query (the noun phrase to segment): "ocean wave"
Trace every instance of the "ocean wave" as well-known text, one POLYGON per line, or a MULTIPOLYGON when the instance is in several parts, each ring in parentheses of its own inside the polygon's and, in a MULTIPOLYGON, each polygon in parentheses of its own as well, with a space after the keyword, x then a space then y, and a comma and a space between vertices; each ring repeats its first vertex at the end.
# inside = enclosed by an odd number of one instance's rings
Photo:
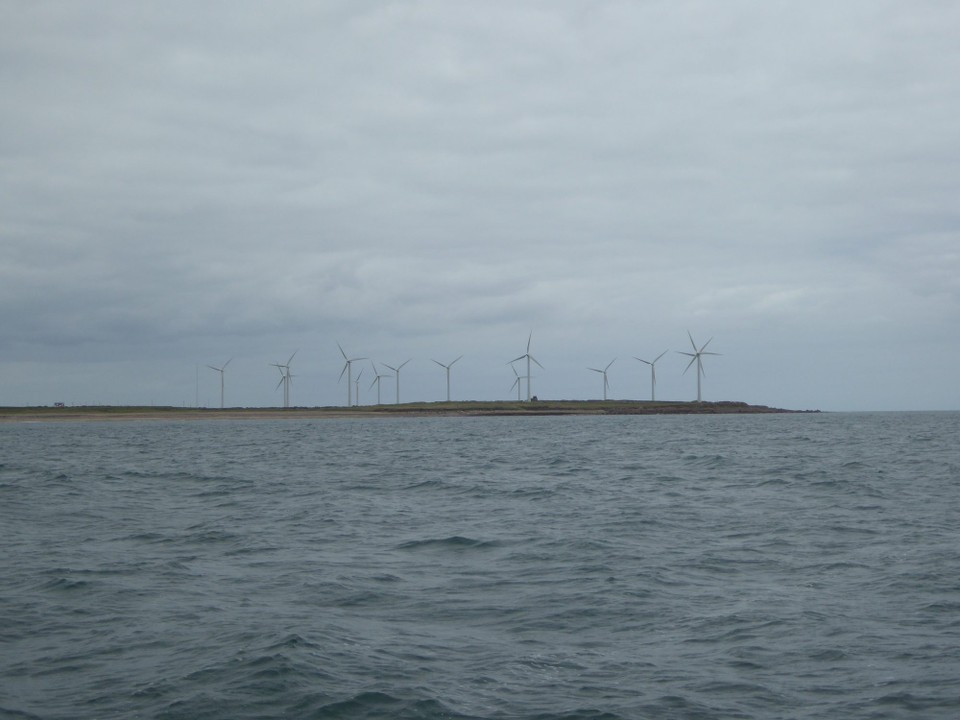
POLYGON ((450 537, 421 539, 406 541, 395 546, 397 550, 453 550, 486 549, 498 547, 502 544, 497 541, 487 541, 455 535, 450 537))

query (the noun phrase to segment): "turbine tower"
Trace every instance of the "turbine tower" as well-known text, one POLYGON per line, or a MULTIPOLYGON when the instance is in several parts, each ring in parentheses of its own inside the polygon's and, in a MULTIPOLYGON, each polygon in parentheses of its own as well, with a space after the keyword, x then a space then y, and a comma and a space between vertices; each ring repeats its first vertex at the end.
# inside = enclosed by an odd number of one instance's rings
POLYGON ((384 366, 394 371, 396 379, 396 404, 400 405, 400 371, 404 365, 406 365, 410 360, 410 358, 396 367, 391 366, 383 363, 384 366))
POLYGON ((371 360, 371 365, 375 376, 374 380, 371 384, 370 389, 375 385, 377 386, 377 405, 381 405, 381 382, 382 378, 387 377, 391 377, 393 376, 378 373, 375 364, 371 360))
POLYGON ((530 348, 532 337, 532 330, 528 337, 528 342, 526 348, 526 353, 510 361, 508 364, 524 359, 526 359, 526 370, 527 392, 527 401, 531 401, 531 369, 530 364, 531 360, 544 370, 543 366, 530 354, 530 348))
POLYGON ((616 358, 613 359, 605 368, 601 370, 596 368, 586 368, 588 369, 602 374, 603 378, 603 398, 605 402, 607 399, 607 391, 609 387, 607 372, 610 366, 615 362, 616 358))
MULTIPOLYGON (((362 360, 367 359, 362 357, 353 358, 349 358, 338 341, 337 345, 344 358, 345 362, 338 381, 343 377, 345 372, 347 375, 348 400, 347 407, 352 405, 351 389, 352 372, 352 363, 362 360)), ((359 396, 357 393, 357 400, 359 403, 359 396)))
POLYGON ((688 336, 692 345, 693 353, 681 351, 678 353, 691 357, 691 359, 684 371, 684 375, 695 362, 697 366, 697 403, 702 402, 701 397, 701 377, 705 375, 702 365, 702 356, 707 355, 720 355, 719 353, 711 352, 706 352, 705 349, 713 339, 713 337, 705 343, 698 349, 689 331, 688 336))
POLYGON ((229 364, 232 360, 232 358, 222 365, 224 366, 219 367, 208 365, 206 366, 209 368, 220 373, 221 396, 220 403, 220 408, 223 409, 224 407, 224 373, 225 369, 229 364))
POLYGON ((655 368, 656 362, 660 360, 667 351, 664 351, 652 361, 648 361, 639 357, 635 357, 635 359, 650 366, 651 370, 651 401, 655 401, 655 389, 656 381, 655 368))
POLYGON ((446 365, 435 360, 432 361, 444 368, 445 368, 446 372, 447 396, 447 402, 450 402, 450 369, 457 361, 463 357, 462 355, 457 358, 446 365))
POLYGON ((273 363, 272 365, 278 368, 281 374, 281 379, 277 386, 278 389, 283 384, 283 408, 289 408, 290 398, 290 387, 292 376, 290 369, 290 364, 298 351, 297 349, 290 357, 285 364, 273 363))

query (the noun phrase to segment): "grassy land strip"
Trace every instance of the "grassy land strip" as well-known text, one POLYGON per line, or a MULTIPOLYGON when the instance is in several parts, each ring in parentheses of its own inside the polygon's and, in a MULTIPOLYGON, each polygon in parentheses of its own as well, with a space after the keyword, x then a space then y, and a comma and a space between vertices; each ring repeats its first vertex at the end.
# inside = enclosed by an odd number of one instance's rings
POLYGON ((0 421, 138 420, 142 419, 163 420, 370 417, 490 416, 603 415, 682 414, 746 414, 799 412, 733 401, 713 402, 629 401, 617 400, 602 401, 550 400, 526 402, 506 401, 480 401, 413 403, 394 405, 373 405, 350 407, 238 408, 216 409, 151 406, 0 407, 0 421))

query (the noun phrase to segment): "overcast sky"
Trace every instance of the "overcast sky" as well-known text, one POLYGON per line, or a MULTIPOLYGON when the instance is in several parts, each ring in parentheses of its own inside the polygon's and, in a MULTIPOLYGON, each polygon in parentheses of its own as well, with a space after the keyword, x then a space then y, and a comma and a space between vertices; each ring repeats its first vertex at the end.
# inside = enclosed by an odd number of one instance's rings
MULTIPOLYGON (((649 399, 650 369, 633 358, 657 357, 657 399, 696 399, 696 375, 680 352, 709 341, 702 397, 804 409, 843 410, 960 409, 960 3, 945 1, 572 0, 181 2, 0 0, 0 405, 103 404, 219 405, 219 374, 205 366, 224 364, 227 406, 282 405, 276 367, 295 351, 291 403, 311 406, 347 403, 340 350, 392 365, 411 359, 402 372, 402 401, 445 399, 444 363, 464 355, 452 368, 452 399, 515 399, 510 360, 522 354, 532 331, 533 393, 542 398, 600 398, 602 377, 586 368, 610 366, 610 397, 649 399)), ((361 361, 360 401, 376 402, 371 365, 361 361)), ((383 380, 383 400, 395 400, 393 379, 383 380)))

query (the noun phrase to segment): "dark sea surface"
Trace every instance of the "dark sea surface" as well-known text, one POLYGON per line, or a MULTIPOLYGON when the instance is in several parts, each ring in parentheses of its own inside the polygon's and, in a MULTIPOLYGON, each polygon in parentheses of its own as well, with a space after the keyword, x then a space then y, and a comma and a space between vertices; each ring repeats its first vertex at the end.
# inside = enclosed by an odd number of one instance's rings
POLYGON ((960 413, 794 414, 790 415, 93 422, 0 424, 0 718, 537 718, 958 718, 960 710, 960 413))

